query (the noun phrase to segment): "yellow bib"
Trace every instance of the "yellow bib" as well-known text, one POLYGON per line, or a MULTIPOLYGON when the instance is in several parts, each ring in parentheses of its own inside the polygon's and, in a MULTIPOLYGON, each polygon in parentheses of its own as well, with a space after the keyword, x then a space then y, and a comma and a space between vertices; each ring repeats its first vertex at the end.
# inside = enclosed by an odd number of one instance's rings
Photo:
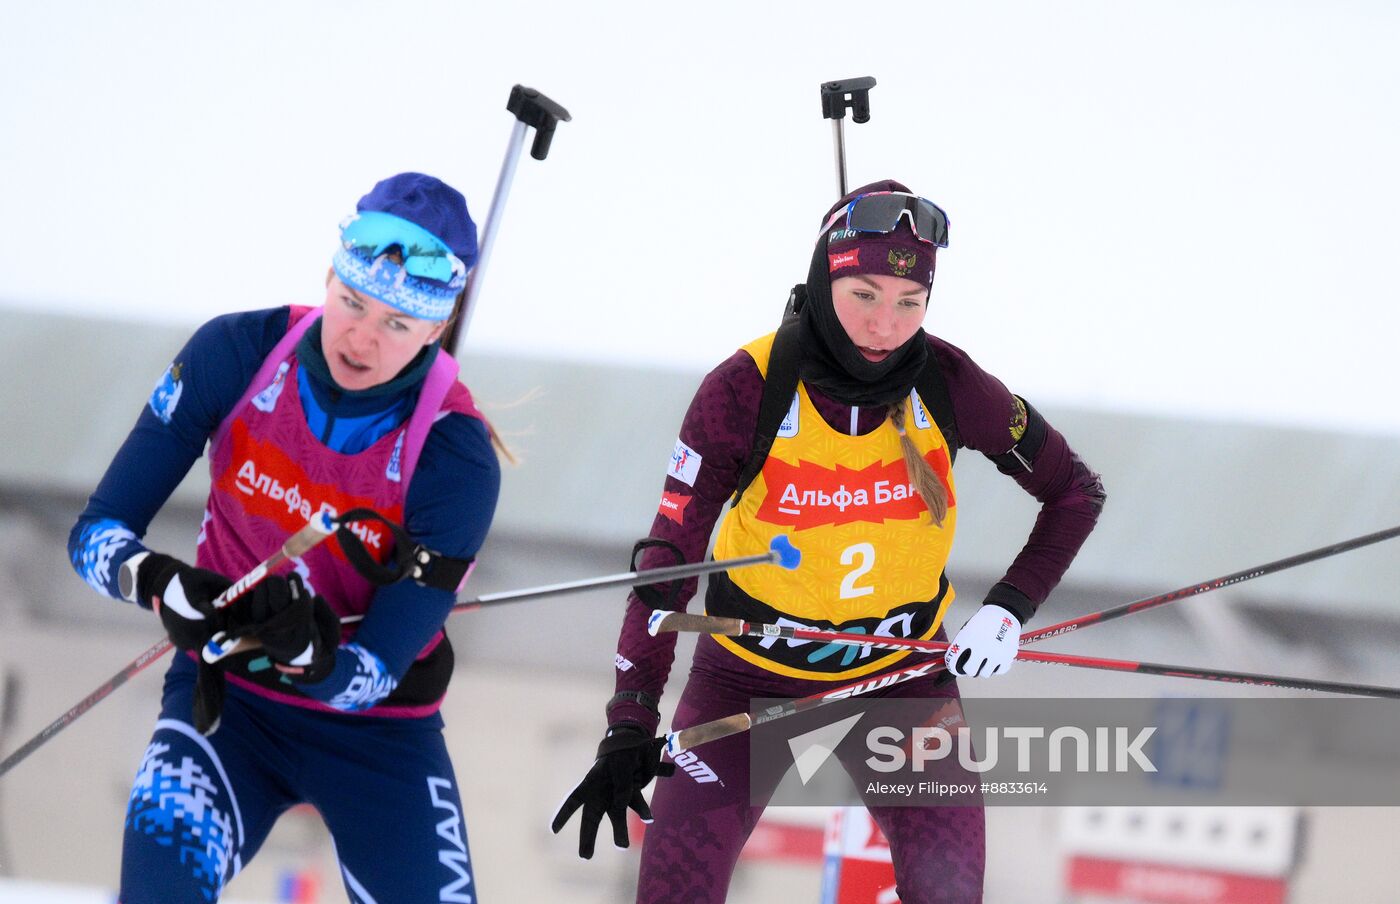
MULTIPOLYGON (((799 383, 793 406, 776 437, 762 470, 721 523, 714 554, 719 559, 763 553, 776 535, 787 534, 803 556, 798 570, 761 567, 738 569, 728 575, 731 585, 760 606, 748 608, 777 611, 785 623, 879 635, 932 637, 954 595, 943 576, 955 529, 956 500, 946 440, 914 391, 906 408, 905 431, 945 485, 950 505, 942 526, 935 526, 921 496, 911 487, 896 428, 888 420, 871 433, 856 437, 833 430, 814 407, 804 385, 799 383)), ((830 680, 853 678, 885 668, 910 654, 784 640, 718 637, 718 641, 741 658, 790 677, 830 680)), ((771 334, 744 347, 765 375, 774 338, 771 334)))

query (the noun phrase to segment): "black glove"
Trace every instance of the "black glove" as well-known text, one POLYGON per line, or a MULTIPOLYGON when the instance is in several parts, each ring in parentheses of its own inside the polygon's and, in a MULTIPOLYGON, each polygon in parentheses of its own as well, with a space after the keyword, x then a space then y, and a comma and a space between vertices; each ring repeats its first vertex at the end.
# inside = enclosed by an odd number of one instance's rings
POLYGON ((594 851, 596 836, 602 817, 606 813, 612 825, 615 845, 621 849, 629 846, 626 812, 630 806, 648 824, 652 819, 650 809, 641 792, 656 776, 667 777, 675 772, 675 764, 660 762, 664 738, 652 738, 639 726, 632 723, 621 723, 611 727, 598 748, 597 759, 585 777, 565 800, 552 821, 551 830, 557 835, 576 810, 582 807, 579 849, 580 858, 590 859, 594 851))
MULTIPOLYGON (((143 606, 156 609, 173 644, 180 649, 199 651, 216 632, 224 629, 226 610, 216 610, 212 602, 230 586, 230 580, 214 572, 193 567, 173 557, 158 552, 130 558, 124 563, 119 574, 119 588, 123 596, 143 606)), ((225 689, 222 670, 199 658, 192 717, 193 726, 202 734, 209 735, 217 729, 222 711, 225 689)))
POLYGON ((232 584, 230 580, 214 572, 190 566, 175 558, 161 553, 150 553, 134 564, 124 563, 121 578, 123 592, 133 591, 127 596, 143 606, 156 609, 173 644, 183 650, 199 650, 222 626, 222 620, 211 603, 232 584))
POLYGON ((269 576, 226 610, 227 631, 231 637, 252 636, 261 642, 263 650, 277 665, 278 669, 295 681, 316 682, 324 679, 334 667, 340 640, 340 620, 324 599, 308 590, 299 574, 293 573, 285 576, 269 576))

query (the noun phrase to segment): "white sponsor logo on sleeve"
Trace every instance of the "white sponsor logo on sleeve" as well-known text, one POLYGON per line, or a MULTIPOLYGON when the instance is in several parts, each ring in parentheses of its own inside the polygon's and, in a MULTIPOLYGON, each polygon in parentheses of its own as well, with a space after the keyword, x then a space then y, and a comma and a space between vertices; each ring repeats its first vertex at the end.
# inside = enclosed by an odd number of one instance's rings
POLYGON ((634 668, 634 664, 619 653, 615 655, 615 667, 620 671, 625 672, 634 668))
POLYGON ((667 471, 668 476, 673 477, 694 488, 696 478, 702 463, 702 456, 678 439, 667 471))

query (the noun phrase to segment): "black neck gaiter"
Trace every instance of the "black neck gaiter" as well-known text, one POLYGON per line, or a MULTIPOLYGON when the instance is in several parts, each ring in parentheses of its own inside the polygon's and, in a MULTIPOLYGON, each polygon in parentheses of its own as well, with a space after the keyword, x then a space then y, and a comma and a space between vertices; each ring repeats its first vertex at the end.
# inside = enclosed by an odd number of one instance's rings
POLYGON ((825 235, 816 244, 805 287, 805 303, 799 313, 802 357, 799 367, 799 378, 844 404, 863 407, 888 405, 909 394, 927 358, 928 346, 925 332, 920 328, 911 339, 880 362, 868 361, 851 340, 837 318, 832 301, 826 243, 825 235))

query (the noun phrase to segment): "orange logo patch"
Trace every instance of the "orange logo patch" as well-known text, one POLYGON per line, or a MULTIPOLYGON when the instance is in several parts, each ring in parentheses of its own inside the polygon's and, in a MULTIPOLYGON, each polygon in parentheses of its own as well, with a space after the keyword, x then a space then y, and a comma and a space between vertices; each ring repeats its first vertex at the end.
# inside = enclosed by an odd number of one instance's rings
MULTIPOLYGON (((270 521, 290 535, 303 527, 315 513, 328 508, 332 515, 362 506, 375 507, 375 500, 350 495, 336 485, 312 482, 298 463, 277 444, 254 437, 242 420, 234 420, 229 437, 232 455, 230 465, 219 477, 215 484, 233 499, 250 515, 270 521)), ((372 557, 380 563, 388 560, 393 538, 382 530, 356 523, 350 527, 362 540, 372 557)), ((386 509, 380 504, 379 511, 391 520, 402 521, 402 505, 386 509)), ((337 537, 332 537, 326 546, 339 558, 346 559, 337 537)))
POLYGON ((667 492, 664 491, 660 503, 658 512, 678 524, 684 524, 684 510, 693 497, 684 494, 667 492))
MULTIPOLYGON (((765 522, 801 529, 858 522, 881 523, 888 520, 913 520, 928 509, 910 483, 904 462, 876 463, 859 470, 837 465, 834 470, 806 461, 794 466, 771 457, 762 469, 767 490, 755 517, 765 522)), ((948 478, 950 464, 945 450, 940 448, 928 452, 927 459, 947 491, 950 509, 956 504, 948 478)))

